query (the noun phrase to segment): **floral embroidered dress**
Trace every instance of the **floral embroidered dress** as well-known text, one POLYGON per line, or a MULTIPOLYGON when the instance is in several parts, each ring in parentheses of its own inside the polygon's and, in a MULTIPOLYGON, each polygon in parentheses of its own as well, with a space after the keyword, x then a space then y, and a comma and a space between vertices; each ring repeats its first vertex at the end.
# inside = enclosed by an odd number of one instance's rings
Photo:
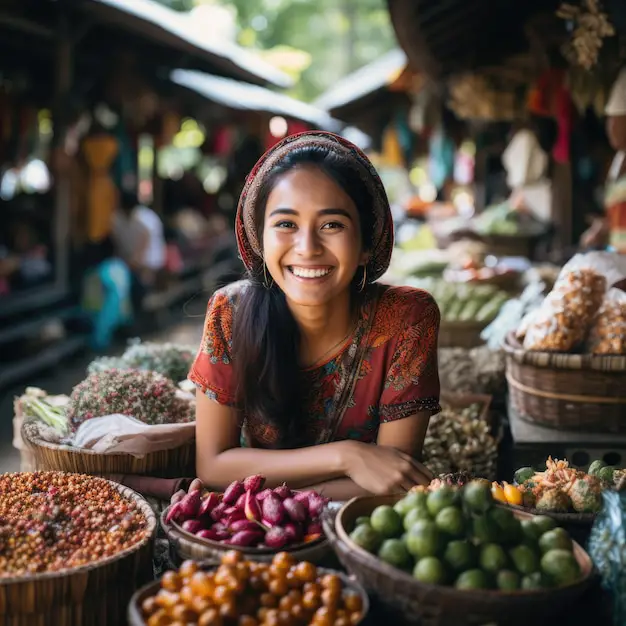
MULTIPOLYGON (((353 439, 368 443, 375 442, 380 424, 404 418, 424 410, 432 414, 439 412, 439 385, 437 355, 437 342, 440 315, 436 304, 428 292, 408 287, 391 287, 374 283, 369 286, 362 305, 358 324, 352 337, 327 361, 301 371, 303 429, 305 445, 314 445, 335 440, 353 439)), ((209 397, 222 404, 236 407, 236 383, 233 379, 231 356, 233 319, 241 290, 247 288, 247 281, 242 281, 217 291, 209 301, 201 347, 188 377, 209 397)), ((240 415, 241 447, 273 448, 278 438, 274 427, 250 416, 240 415)))

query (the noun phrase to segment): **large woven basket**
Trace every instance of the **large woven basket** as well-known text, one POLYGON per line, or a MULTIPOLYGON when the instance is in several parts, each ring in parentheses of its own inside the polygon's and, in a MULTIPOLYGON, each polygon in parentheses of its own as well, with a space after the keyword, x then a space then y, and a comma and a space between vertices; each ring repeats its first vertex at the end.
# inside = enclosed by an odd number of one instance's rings
MULTIPOLYGON (((127 613, 129 626, 146 626, 146 623, 142 616, 141 605, 145 599, 156 594, 160 588, 160 580, 146 585, 137 591, 133 596, 129 604, 127 613)), ((358 582, 342 573, 331 569, 317 568, 320 575, 331 574, 338 576, 342 581, 345 591, 358 594, 361 598, 363 607, 362 618, 354 624, 371 623, 367 620, 369 609, 369 599, 366 592, 358 582)), ((210 571, 216 567, 216 562, 211 563, 203 563, 200 567, 206 571, 210 571)))
POLYGON ((512 406, 522 419, 551 428, 574 431, 626 433, 626 356, 599 356, 576 354, 564 354, 526 351, 511 332, 502 345, 506 355, 506 373, 512 406))
POLYGON ((139 458, 125 453, 105 454, 79 448, 47 442, 36 436, 29 427, 28 423, 23 423, 21 432, 24 443, 32 454, 36 470, 52 470, 82 473, 106 477, 119 474, 147 475, 164 478, 173 478, 182 476, 195 475, 195 441, 193 440, 175 448, 150 452, 139 458))
MULTIPOLYGON (((556 589, 532 591, 503 592, 491 590, 463 591, 451 587, 430 585, 418 582, 410 575, 384 563, 352 542, 348 537, 358 517, 368 515, 379 505, 393 505, 402 496, 372 496, 353 499, 342 507, 334 519, 329 513, 324 520, 324 528, 331 543, 344 567, 357 579, 390 616, 390 623, 426 626, 474 626, 488 624, 519 626, 536 623, 557 614, 581 596, 593 582, 594 576, 593 564, 586 553, 578 544, 574 543, 574 552, 583 572, 582 580, 572 585, 556 589)), ((516 517, 531 518, 528 514, 516 512, 516 517)))
MULTIPOLYGON (((233 547, 213 540, 199 538, 192 534, 185 531, 175 523, 166 523, 168 508, 161 515, 161 526, 170 544, 170 553, 174 563, 179 563, 187 559, 191 559, 199 561, 219 561, 225 552, 233 549, 233 547)), ((308 561, 316 564, 325 563, 328 556, 333 553, 327 538, 322 538, 316 541, 305 544, 300 544, 291 549, 287 547, 280 550, 288 552, 298 560, 308 561)), ((266 548, 244 547, 235 548, 249 559, 266 562, 270 562, 277 551, 266 548)))
POLYGON ((124 623, 128 603, 135 589, 153 578, 152 561, 154 541, 157 528, 157 520, 149 504, 139 495, 127 487, 112 483, 122 496, 137 503, 139 509, 148 521, 148 534, 137 544, 107 559, 62 572, 51 572, 16 578, 0 578, 0 626, 119 626, 124 623))

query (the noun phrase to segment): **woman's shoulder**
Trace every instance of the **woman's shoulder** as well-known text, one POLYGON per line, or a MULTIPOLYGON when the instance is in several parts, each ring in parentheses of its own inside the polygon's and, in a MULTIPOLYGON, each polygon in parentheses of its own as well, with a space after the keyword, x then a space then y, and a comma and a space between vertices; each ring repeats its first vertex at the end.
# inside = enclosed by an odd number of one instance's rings
POLYGON ((373 325, 373 338, 376 343, 380 343, 382 338, 389 339, 399 335, 408 329, 417 325, 429 327, 439 325, 440 317, 439 310, 435 300, 431 294, 424 290, 406 286, 391 286, 379 284, 380 292, 373 325))
POLYGON ((233 319, 237 306, 239 300, 241 296, 250 285, 249 280, 241 280, 229 284, 215 291, 211 296, 208 302, 205 326, 205 331, 214 331, 219 327, 222 331, 226 330, 231 331, 233 319))

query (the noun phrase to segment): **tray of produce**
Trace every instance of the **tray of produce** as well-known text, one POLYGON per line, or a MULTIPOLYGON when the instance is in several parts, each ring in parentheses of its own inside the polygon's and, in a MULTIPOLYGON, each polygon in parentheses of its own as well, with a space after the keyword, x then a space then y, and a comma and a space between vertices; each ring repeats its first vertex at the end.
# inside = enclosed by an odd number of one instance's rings
POLYGON ((361 623, 368 615, 369 605, 367 594, 357 582, 338 572, 317 567, 312 563, 298 560, 290 553, 283 552, 275 554, 270 564, 247 560, 241 552, 229 551, 222 556, 219 563, 198 565, 195 561, 186 561, 176 570, 166 572, 161 579, 146 586, 135 593, 128 607, 128 622, 130 626, 150 626, 154 624, 181 624, 207 626, 248 626, 265 625, 304 626, 308 624, 338 626, 354 626, 361 623))
POLYGON ((533 619, 556 613, 581 595, 593 581, 593 565, 588 555, 552 517, 532 515, 497 505, 492 497, 489 480, 474 480, 460 487, 440 485, 432 489, 415 488, 405 496, 378 496, 354 499, 342 507, 333 521, 329 513, 324 518, 325 530, 342 563, 369 592, 407 623, 416 624, 425 619, 436 625, 455 625, 497 622, 512 624, 527 624, 533 619))
POLYGON ((289 551, 300 558, 319 561, 331 551, 324 536, 320 519, 328 500, 315 491, 293 491, 285 484, 273 489, 264 489, 265 477, 256 474, 241 481, 235 481, 222 493, 193 488, 181 500, 171 505, 162 513, 161 520, 162 527, 181 558, 215 559, 228 550, 237 549, 247 555, 262 560, 271 560, 277 551, 289 551))
POLYGON ((626 480, 626 471, 606 464, 600 460, 594 461, 587 472, 571 467, 567 460, 554 460, 549 456, 545 471, 537 471, 530 467, 519 468, 515 473, 513 485, 493 483, 492 494, 497 501, 536 514, 548 515, 563 522, 591 525, 602 507, 602 491, 620 489, 626 480))
POLYGON ((0 622, 14 625, 69 626, 80 623, 86 626, 105 626, 122 623, 132 590, 152 578, 152 550, 157 521, 148 503, 132 490, 101 478, 60 472, 25 472, 0 475, 0 622))

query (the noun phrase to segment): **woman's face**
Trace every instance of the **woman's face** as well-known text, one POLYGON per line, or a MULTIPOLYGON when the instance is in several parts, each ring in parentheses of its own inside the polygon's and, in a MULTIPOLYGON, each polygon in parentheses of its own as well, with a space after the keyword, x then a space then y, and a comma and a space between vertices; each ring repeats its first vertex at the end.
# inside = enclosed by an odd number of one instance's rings
POLYGON ((303 306, 317 306, 327 304, 347 291, 358 267, 366 262, 368 256, 363 252, 358 211, 350 197, 330 178, 316 167, 302 167, 293 170, 282 176, 268 197, 265 214, 263 233, 263 249, 267 270, 290 302, 303 306))

